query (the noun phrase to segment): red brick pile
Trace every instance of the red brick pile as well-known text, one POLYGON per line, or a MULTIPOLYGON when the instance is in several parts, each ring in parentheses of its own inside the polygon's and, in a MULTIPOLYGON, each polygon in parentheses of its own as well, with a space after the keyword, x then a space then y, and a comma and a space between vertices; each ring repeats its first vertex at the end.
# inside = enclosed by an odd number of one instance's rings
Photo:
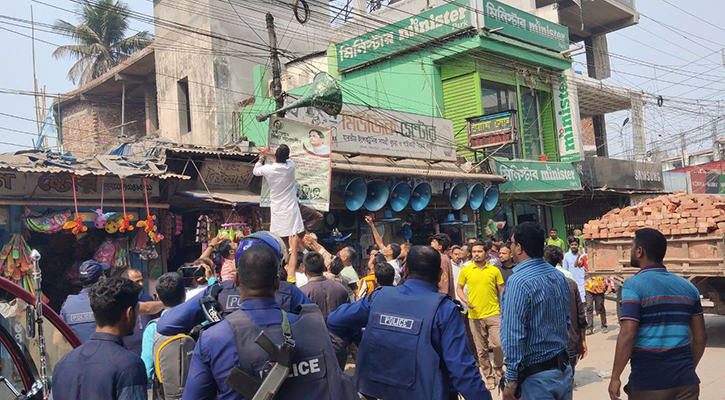
POLYGON ((646 200, 638 205, 613 210, 604 215, 600 220, 593 220, 584 225, 583 232, 585 239, 596 239, 633 237, 636 230, 647 227, 657 229, 665 235, 716 234, 725 234, 725 197, 700 194, 691 195, 681 192, 676 192, 671 195, 666 195, 646 200))

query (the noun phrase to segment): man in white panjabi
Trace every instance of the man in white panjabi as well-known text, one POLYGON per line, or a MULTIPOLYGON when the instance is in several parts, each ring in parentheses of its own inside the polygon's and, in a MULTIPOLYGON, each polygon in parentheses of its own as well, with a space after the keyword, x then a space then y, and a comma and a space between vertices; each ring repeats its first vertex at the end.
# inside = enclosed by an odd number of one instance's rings
POLYGON ((298 203, 295 174, 295 163, 289 159, 290 150, 287 145, 281 144, 273 155, 266 149, 259 149, 259 159, 253 170, 253 175, 264 177, 267 181, 270 191, 270 201, 271 215, 270 232, 282 237, 287 237, 304 232, 305 228, 298 203), (264 164, 266 156, 275 156, 275 163, 267 165, 264 164))

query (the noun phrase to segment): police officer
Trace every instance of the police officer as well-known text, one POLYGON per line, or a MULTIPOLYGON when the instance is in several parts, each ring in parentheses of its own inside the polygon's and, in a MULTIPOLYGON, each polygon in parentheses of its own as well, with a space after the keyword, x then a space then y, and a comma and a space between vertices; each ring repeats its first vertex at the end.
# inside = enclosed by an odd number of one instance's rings
MULTIPOLYGON (((157 324, 157 331, 163 335, 172 335, 189 332, 196 326, 202 323, 207 319, 201 305, 201 301, 212 295, 222 308, 222 316, 226 316, 238 309, 241 303, 241 298, 236 280, 229 280, 217 286, 212 285, 203 292, 195 296, 183 303, 165 312, 157 324), (213 291, 217 292, 214 296, 213 291)), ((246 249, 255 244, 262 244, 272 249, 278 261, 283 261, 287 252, 284 242, 277 236, 268 232, 258 232, 244 238, 239 244, 236 255, 236 264, 246 249)), ((275 297, 281 308, 287 312, 295 309, 302 304, 308 304, 312 302, 293 284, 285 281, 281 281, 275 297)))
POLYGON ((281 344, 283 336, 295 342, 291 355, 291 366, 286 378, 274 400, 308 399, 357 400, 357 394, 351 381, 338 367, 322 314, 316 305, 302 305, 299 314, 288 313, 282 310, 275 300, 275 293, 279 283, 277 272, 279 261, 273 250, 268 246, 257 244, 246 249, 237 260, 237 280, 241 294, 241 304, 238 310, 229 315, 222 321, 203 331, 194 351, 182 400, 241 399, 245 397, 227 385, 230 371, 238 370, 247 375, 258 379, 269 364, 270 356, 254 341, 262 330, 274 343, 281 344))
POLYGON ((69 295, 61 309, 60 315, 78 336, 82 343, 85 343, 95 331, 96 324, 89 297, 89 293, 92 286, 100 280, 105 279, 105 272, 110 269, 110 265, 105 263, 100 263, 94 260, 87 260, 80 265, 79 270, 80 283, 84 287, 78 295, 69 295))
POLYGON ((439 252, 428 246, 412 246, 407 257, 408 275, 404 285, 396 287, 384 287, 365 298, 354 303, 342 305, 328 317, 328 325, 331 333, 348 343, 365 327, 358 353, 355 375, 355 382, 358 390, 367 397, 402 400, 425 399, 438 400, 457 399, 460 392, 467 400, 488 400, 492 398, 483 381, 467 344, 465 329, 457 305, 446 295, 437 292, 437 286, 442 272, 439 252))

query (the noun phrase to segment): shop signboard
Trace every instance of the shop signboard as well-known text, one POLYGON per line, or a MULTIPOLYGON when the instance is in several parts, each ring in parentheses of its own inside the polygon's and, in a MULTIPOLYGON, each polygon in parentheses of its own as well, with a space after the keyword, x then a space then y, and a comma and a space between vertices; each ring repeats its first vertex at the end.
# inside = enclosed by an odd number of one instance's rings
POLYGON ((700 172, 689 172, 691 185, 691 193, 698 194, 702 194, 707 193, 706 189, 707 187, 706 182, 706 173, 700 172))
POLYGON ((484 27, 490 30, 498 28, 504 28, 499 33, 503 35, 510 36, 541 47, 559 52, 569 49, 569 36, 567 28, 504 4, 493 0, 483 0, 484 27))
POLYGON ((197 184, 197 188, 220 189, 238 189, 243 190, 248 189, 253 178, 253 165, 243 161, 206 158, 203 162, 199 177, 197 184))
MULTIPOLYGON (((0 196, 12 198, 55 199, 73 199, 72 179, 70 174, 59 174, 27 173, 12 171, 1 171, 0 176, 0 196)), ((85 175, 76 178, 76 194, 79 199, 95 199, 100 201, 102 193, 105 200, 111 199, 116 200, 121 199, 121 181, 119 177, 105 176, 85 175)), ((154 180, 144 180, 140 178, 125 178, 124 183, 124 193, 126 199, 144 199, 144 181, 149 197, 159 197, 159 191, 158 182, 154 180)))
POLYGON ((467 119, 467 124, 469 148, 472 150, 479 149, 506 144, 515 143, 517 136, 517 119, 516 112, 512 110, 504 112, 485 115, 467 119))
POLYGON ((602 157, 592 157, 580 162, 576 163, 576 167, 581 177, 582 182, 588 186, 595 188, 602 188, 634 190, 659 191, 664 191, 663 173, 661 163, 647 163, 613 159, 602 157))
POLYGON ((719 194, 719 174, 711 173, 707 173, 705 176, 705 193, 710 194, 719 194))
POLYGON ((571 84, 572 70, 569 70, 559 76, 558 80, 553 86, 553 98, 558 141, 560 158, 561 162, 576 162, 582 159, 583 143, 581 129, 581 120, 579 112, 577 88, 575 84, 571 84))
POLYGON ((401 52, 466 30, 474 26, 473 12, 469 0, 456 0, 420 13, 416 15, 378 29, 350 39, 336 45, 339 71, 344 72, 401 52))
MULTIPOLYGON (((314 125, 322 126, 330 130, 332 138, 332 150, 341 153, 410 158, 428 160, 455 161, 456 155, 452 121, 447 119, 371 107, 345 104, 339 116, 330 116, 313 107, 293 109, 286 113, 287 118, 314 125)), ((290 95, 286 101, 291 104, 296 98, 290 95)))
POLYGON ((502 192, 552 192, 578 190, 582 189, 580 178, 574 166, 569 163, 532 161, 524 160, 510 160, 494 157, 493 165, 497 174, 506 177, 507 181, 499 186, 502 192))
MULTIPOLYGON (((295 162, 297 193, 299 203, 323 212, 329 211, 330 195, 331 169, 330 132, 326 128, 283 118, 274 117, 270 119, 268 143, 270 151, 274 152, 279 145, 286 144, 290 149, 290 158, 295 162)), ((264 207, 270 207, 270 195, 268 183, 265 178, 262 185, 260 205, 264 207)), ((275 161, 267 158, 267 163, 271 164, 275 161)))

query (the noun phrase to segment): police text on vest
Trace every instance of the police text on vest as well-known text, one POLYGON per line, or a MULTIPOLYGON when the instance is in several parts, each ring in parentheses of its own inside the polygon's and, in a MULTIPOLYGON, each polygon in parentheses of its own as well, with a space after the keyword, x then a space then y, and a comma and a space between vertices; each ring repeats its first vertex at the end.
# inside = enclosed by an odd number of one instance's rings
POLYGON ((380 317, 380 324, 382 325, 409 330, 413 329, 414 320, 405 318, 381 314, 380 317))

